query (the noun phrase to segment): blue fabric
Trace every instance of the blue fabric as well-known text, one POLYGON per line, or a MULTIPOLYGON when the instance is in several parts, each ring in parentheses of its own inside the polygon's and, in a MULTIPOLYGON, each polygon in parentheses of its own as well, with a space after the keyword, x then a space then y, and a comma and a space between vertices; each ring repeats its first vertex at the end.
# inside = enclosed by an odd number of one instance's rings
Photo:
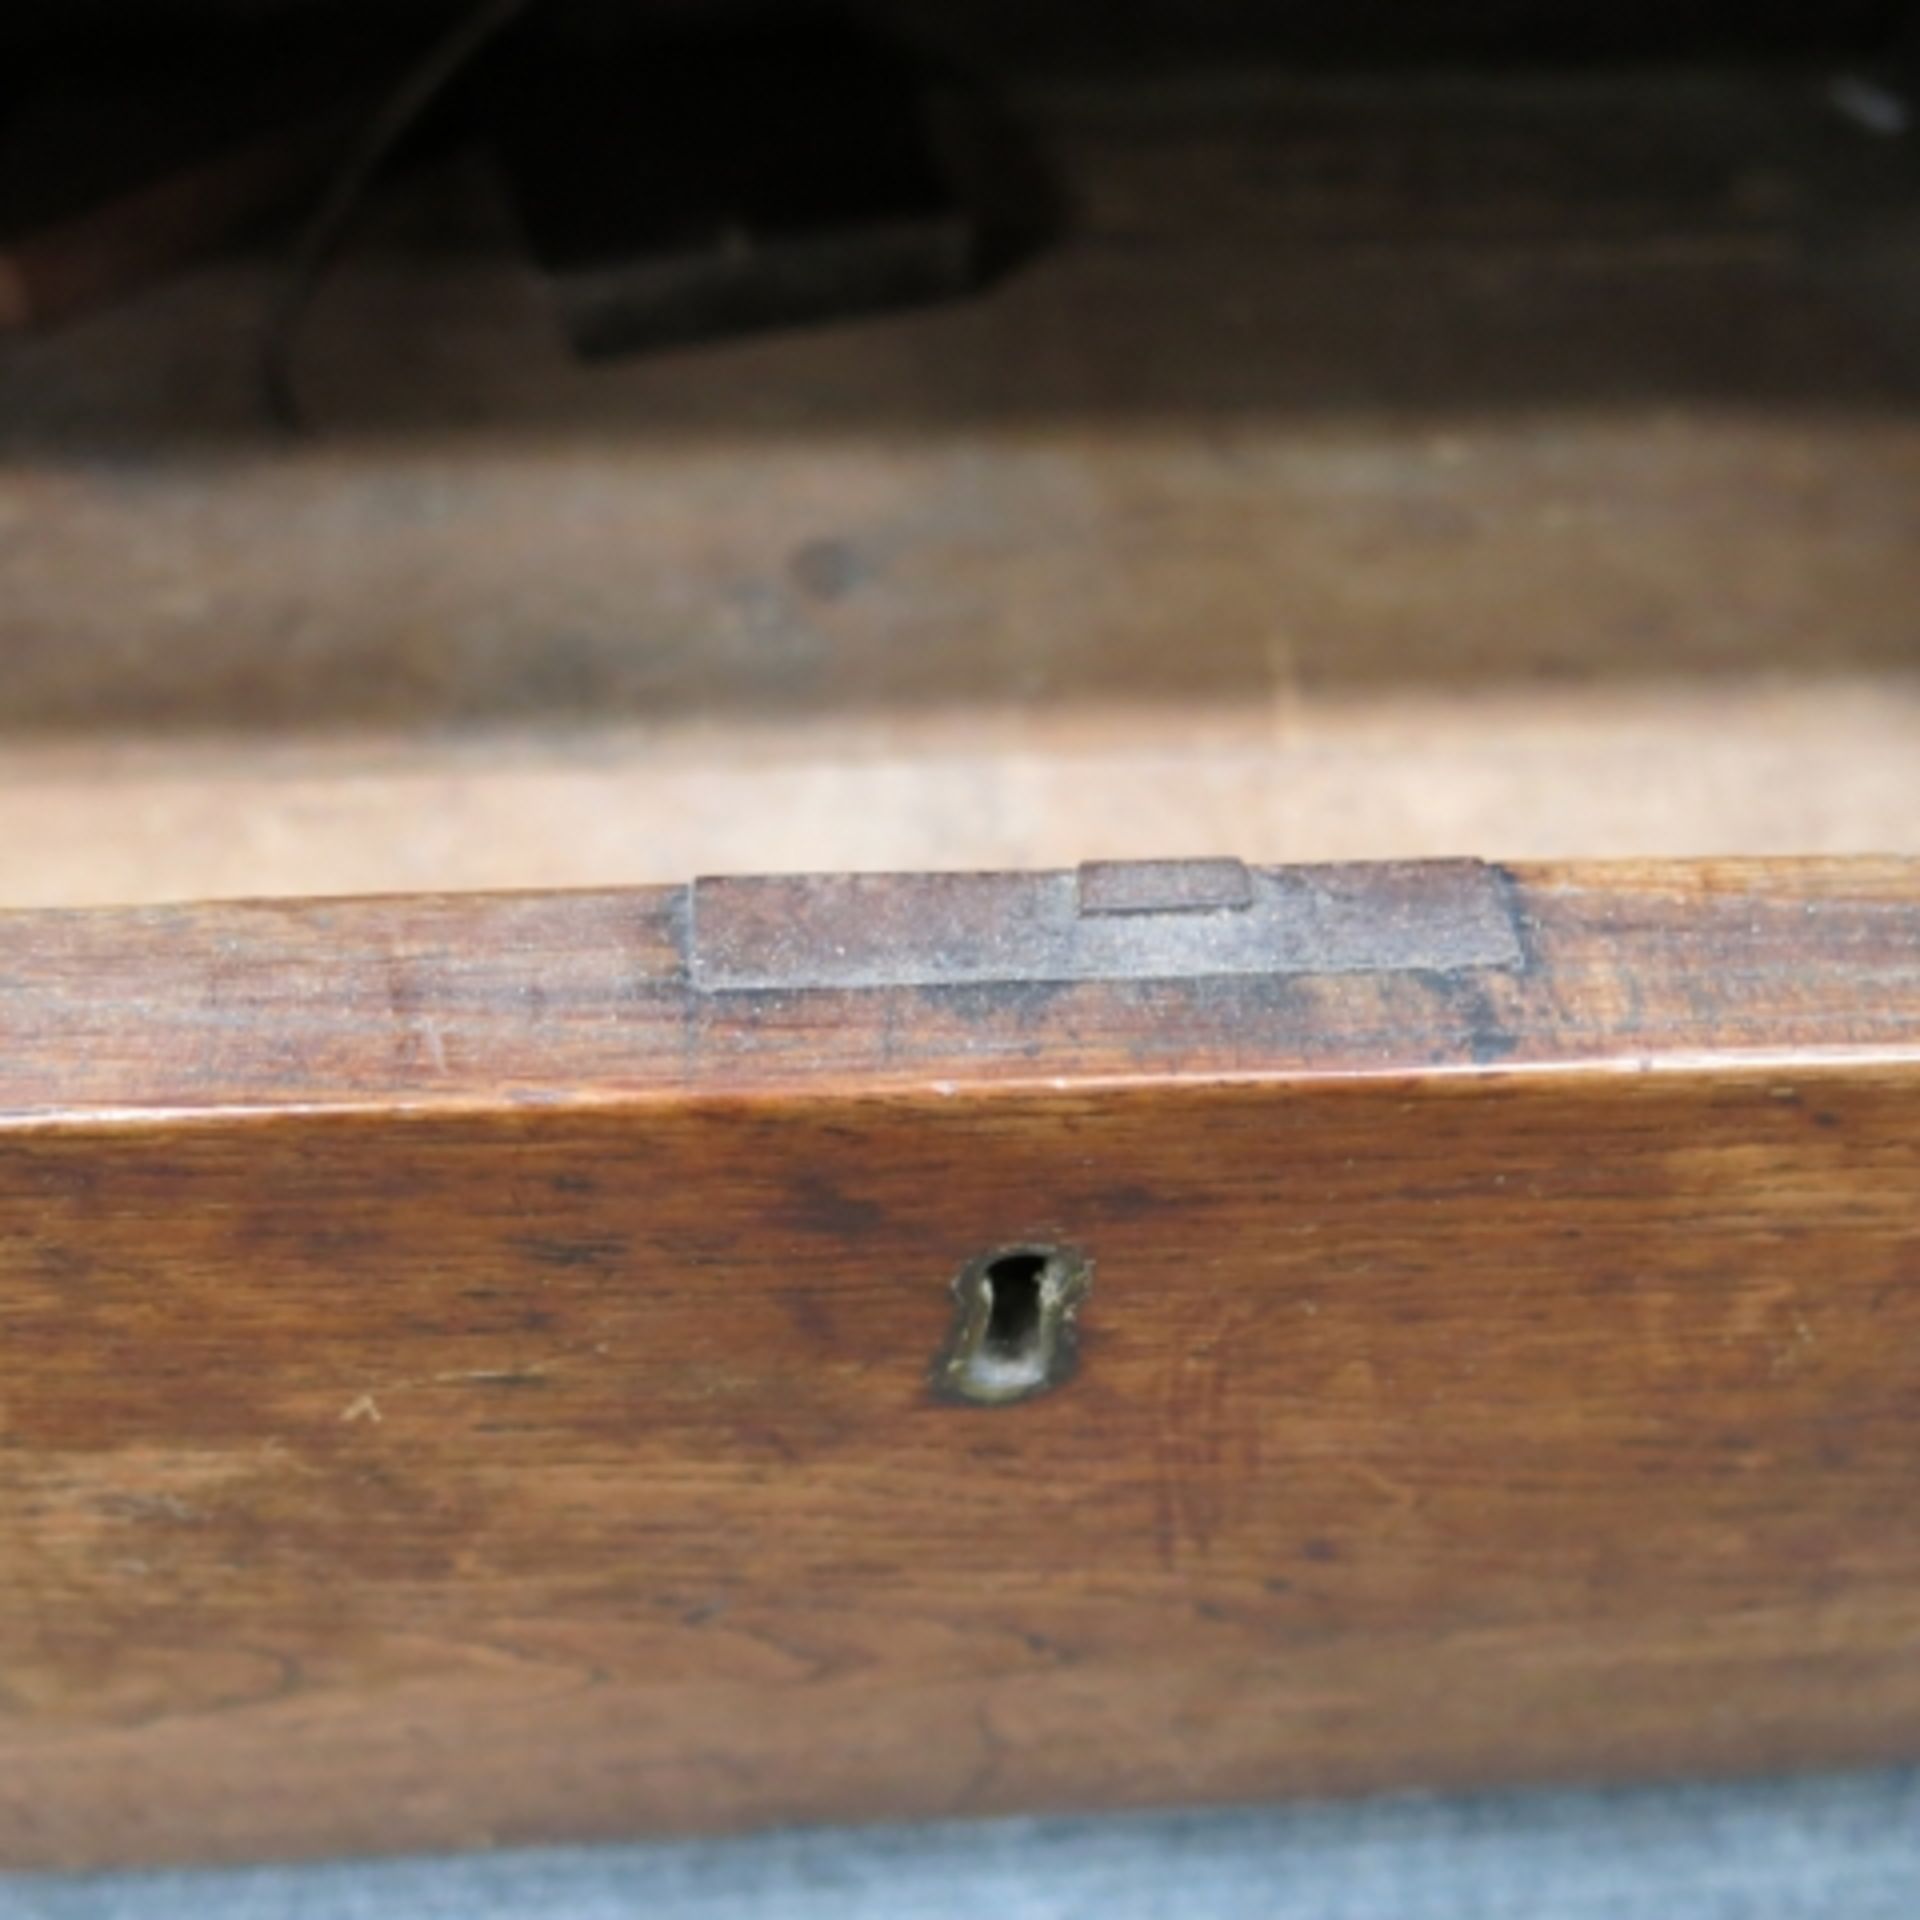
POLYGON ((59 1878, 0 1877, 0 1920, 595 1920, 1169 1920, 1815 1920, 1920 1920, 1920 1770, 1741 1785, 1403 1801, 1167 1816, 984 1823, 311 1867, 59 1878))

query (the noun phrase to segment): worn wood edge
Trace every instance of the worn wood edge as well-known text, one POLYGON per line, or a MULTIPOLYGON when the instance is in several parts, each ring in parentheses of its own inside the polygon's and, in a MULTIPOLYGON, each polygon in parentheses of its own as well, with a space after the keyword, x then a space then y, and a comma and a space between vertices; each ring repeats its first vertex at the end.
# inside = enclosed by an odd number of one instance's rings
POLYGON ((1454 1061, 1423 1067, 1286 1066, 1230 1072, 1205 1069, 1072 1074, 1007 1074, 961 1082, 871 1084, 837 1073, 800 1088, 781 1086, 757 1091, 674 1087, 585 1088, 565 1096, 527 1100, 462 1092, 442 1098, 367 1095, 341 1099, 81 1108, 63 1113, 0 1112, 0 1139, 30 1140, 72 1134, 111 1136, 207 1128, 269 1128, 331 1122, 456 1122, 515 1116, 526 1121, 657 1113, 767 1115, 805 1104, 919 1108, 932 1099, 955 1108, 1060 1095, 1095 1098, 1179 1092, 1253 1093, 1405 1090, 1409 1094, 1503 1087, 1554 1092, 1591 1084, 1703 1078, 1734 1085, 1769 1081, 1784 1082, 1881 1079, 1899 1084, 1920 1071, 1919 1041, 1900 1048, 1696 1050, 1638 1056, 1484 1064, 1454 1061))
POLYGON ((274 1115, 641 1109, 660 1101, 1008 1091, 1532 1076, 1891 1065, 1920 1061, 1920 860, 1873 858, 1496 867, 1521 937, 1518 967, 1043 987, 874 988, 703 995, 687 982, 683 890, 420 896, 0 914, 0 1131, 252 1120, 274 1115))
MULTIPOLYGON (((1867 850, 1857 853, 1714 856, 1682 859, 1604 858, 1544 861, 1487 860, 1491 870, 1533 891, 1572 894, 1599 892, 1660 895, 1681 898, 1749 891, 1761 884, 1822 897, 1850 897, 1862 892, 1904 894, 1920 890, 1920 856, 1867 850)), ((435 892, 380 891, 302 896, 221 896, 170 902, 163 905, 0 907, 0 939, 40 923, 136 921, 157 915, 238 910, 294 915, 337 912, 409 902, 482 908, 516 902, 654 897, 678 893, 681 888, 647 885, 628 888, 574 887, 551 889, 510 888, 435 892)), ((1396 863, 1330 861, 1305 866, 1396 863)), ((808 877, 806 870, 790 870, 787 877, 808 877)), ((868 877, 895 877, 884 870, 868 877)))

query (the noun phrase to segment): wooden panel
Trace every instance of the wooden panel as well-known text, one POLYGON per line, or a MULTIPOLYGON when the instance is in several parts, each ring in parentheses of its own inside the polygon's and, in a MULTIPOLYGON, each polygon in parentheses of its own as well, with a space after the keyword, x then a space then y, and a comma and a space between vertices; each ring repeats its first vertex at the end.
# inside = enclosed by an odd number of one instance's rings
POLYGON ((1516 964, 1331 976, 703 995, 687 987, 682 892, 9 917, 0 934, 0 1862, 12 1865, 435 1846, 658 1830, 1842 1762, 1920 1753, 1920 912, 1920 866, 1890 863, 1538 870, 1499 875, 1521 949, 1516 964), (1018 1406, 953 1406, 931 1388, 963 1262, 1016 1243, 1071 1243, 1093 1262, 1073 1378, 1018 1406))
POLYGON ((306 330, 302 387, 321 433, 288 445, 260 415, 254 357, 277 262, 227 263, 56 337, 0 346, 0 900, 50 907, 245 895, 668 883, 694 872, 1069 865, 1085 858, 1230 852, 1268 862, 1486 854, 1531 859, 1920 851, 1920 250, 1906 146, 1846 117, 1820 75, 1716 73, 1307 82, 1255 69, 1229 77, 1048 85, 1016 94, 1074 213, 1060 246, 987 298, 950 309, 585 370, 569 361, 485 167, 424 169, 374 208, 306 330))

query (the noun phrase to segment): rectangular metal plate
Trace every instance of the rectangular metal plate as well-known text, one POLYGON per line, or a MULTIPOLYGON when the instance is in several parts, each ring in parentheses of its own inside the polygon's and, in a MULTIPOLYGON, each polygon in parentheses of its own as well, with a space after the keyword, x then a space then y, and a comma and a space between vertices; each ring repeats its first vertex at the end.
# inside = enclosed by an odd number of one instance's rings
POLYGON ((1253 903, 1252 874, 1239 859, 1215 859, 1115 861, 1084 863, 1078 872, 1078 903, 1080 914, 1217 911, 1250 907, 1253 903))
POLYGON ((1203 977, 1512 967, 1522 958, 1512 914, 1497 872, 1474 860, 1244 869, 1236 861, 1105 863, 1075 873, 809 876, 700 880, 693 885, 688 969, 695 988, 712 992, 1194 979, 1203 977))

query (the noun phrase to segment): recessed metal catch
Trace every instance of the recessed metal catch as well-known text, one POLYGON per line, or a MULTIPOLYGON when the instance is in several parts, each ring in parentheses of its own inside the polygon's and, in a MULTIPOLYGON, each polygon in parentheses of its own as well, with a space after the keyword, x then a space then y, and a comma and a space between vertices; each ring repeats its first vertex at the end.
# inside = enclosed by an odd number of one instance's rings
POLYGON ((1513 967, 1522 957, 1511 908, 1497 872, 1476 860, 1249 868, 1235 860, 1093 863, 1075 873, 804 876, 698 880, 692 889, 687 968, 694 988, 707 993, 1198 979, 1205 977, 1513 967))

